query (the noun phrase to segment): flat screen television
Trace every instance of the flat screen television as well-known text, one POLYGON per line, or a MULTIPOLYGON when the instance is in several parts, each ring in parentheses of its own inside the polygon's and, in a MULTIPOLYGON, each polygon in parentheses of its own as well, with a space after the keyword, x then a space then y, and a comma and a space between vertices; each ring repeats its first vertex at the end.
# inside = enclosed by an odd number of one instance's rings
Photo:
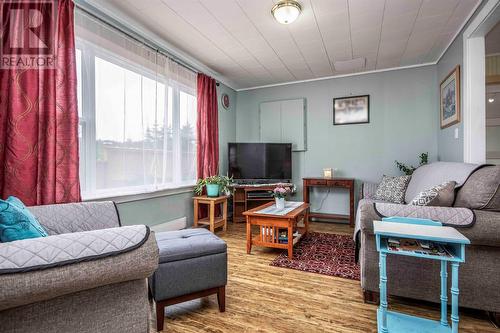
POLYGON ((292 143, 228 143, 228 148, 229 176, 231 176, 237 181, 244 182, 284 181, 288 181, 292 179, 292 143))

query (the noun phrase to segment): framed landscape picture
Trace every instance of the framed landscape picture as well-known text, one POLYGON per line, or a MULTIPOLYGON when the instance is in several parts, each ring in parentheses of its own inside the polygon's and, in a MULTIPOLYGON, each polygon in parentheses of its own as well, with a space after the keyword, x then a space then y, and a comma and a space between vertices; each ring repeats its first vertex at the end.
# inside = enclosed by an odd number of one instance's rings
POLYGON ((369 95, 362 95, 360 96, 353 96, 337 98, 333 98, 333 124, 337 125, 356 124, 369 123, 369 95))
POLYGON ((460 122, 460 67, 459 65, 441 82, 440 89, 440 117, 441 129, 445 128, 460 122))

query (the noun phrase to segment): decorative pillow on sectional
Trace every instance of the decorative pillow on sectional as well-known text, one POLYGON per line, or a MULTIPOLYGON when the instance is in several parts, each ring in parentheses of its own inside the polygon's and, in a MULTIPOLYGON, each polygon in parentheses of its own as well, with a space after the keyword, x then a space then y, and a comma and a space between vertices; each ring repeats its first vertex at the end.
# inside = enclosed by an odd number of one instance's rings
POLYGON ((411 205, 424 206, 431 206, 450 207, 453 203, 455 195, 454 193, 456 182, 454 181, 449 181, 433 187, 427 190, 420 192, 410 203, 411 205))
POLYGON ((18 198, 11 196, 6 200, 0 200, 0 242, 7 242, 24 239, 42 237, 46 237, 47 233, 33 215, 18 198))
POLYGON ((500 211, 500 165, 495 166, 486 166, 479 169, 472 174, 458 191, 456 200, 454 204, 455 207, 461 207, 473 209, 480 209, 496 211, 500 211))
POLYGON ((392 177, 384 175, 382 180, 380 184, 378 185, 374 199, 396 203, 404 203, 405 194, 406 190, 412 176, 404 176, 392 177))

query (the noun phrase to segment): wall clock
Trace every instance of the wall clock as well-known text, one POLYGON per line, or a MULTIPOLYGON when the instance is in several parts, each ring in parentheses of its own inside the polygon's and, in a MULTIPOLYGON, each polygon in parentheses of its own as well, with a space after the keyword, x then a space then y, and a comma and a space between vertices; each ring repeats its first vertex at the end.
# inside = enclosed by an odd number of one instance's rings
POLYGON ((230 105, 230 100, 228 94, 224 93, 221 96, 221 103, 222 105, 226 110, 229 109, 230 105))

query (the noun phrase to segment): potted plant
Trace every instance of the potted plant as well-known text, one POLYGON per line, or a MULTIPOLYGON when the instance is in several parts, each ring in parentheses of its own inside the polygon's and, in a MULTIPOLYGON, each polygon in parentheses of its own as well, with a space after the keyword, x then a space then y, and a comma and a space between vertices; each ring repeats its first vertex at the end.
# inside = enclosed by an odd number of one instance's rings
POLYGON ((275 199, 276 206, 278 210, 283 210, 285 207, 285 199, 287 195, 293 191, 291 187, 290 186, 286 186, 282 184, 278 184, 276 188, 273 191, 273 196, 275 199))
POLYGON ((231 185, 233 181, 232 177, 215 175, 216 176, 207 177, 203 179, 198 179, 194 190, 197 195, 202 195, 204 186, 206 188, 207 196, 212 197, 218 197, 221 192, 228 196, 231 192, 230 184, 231 185))

